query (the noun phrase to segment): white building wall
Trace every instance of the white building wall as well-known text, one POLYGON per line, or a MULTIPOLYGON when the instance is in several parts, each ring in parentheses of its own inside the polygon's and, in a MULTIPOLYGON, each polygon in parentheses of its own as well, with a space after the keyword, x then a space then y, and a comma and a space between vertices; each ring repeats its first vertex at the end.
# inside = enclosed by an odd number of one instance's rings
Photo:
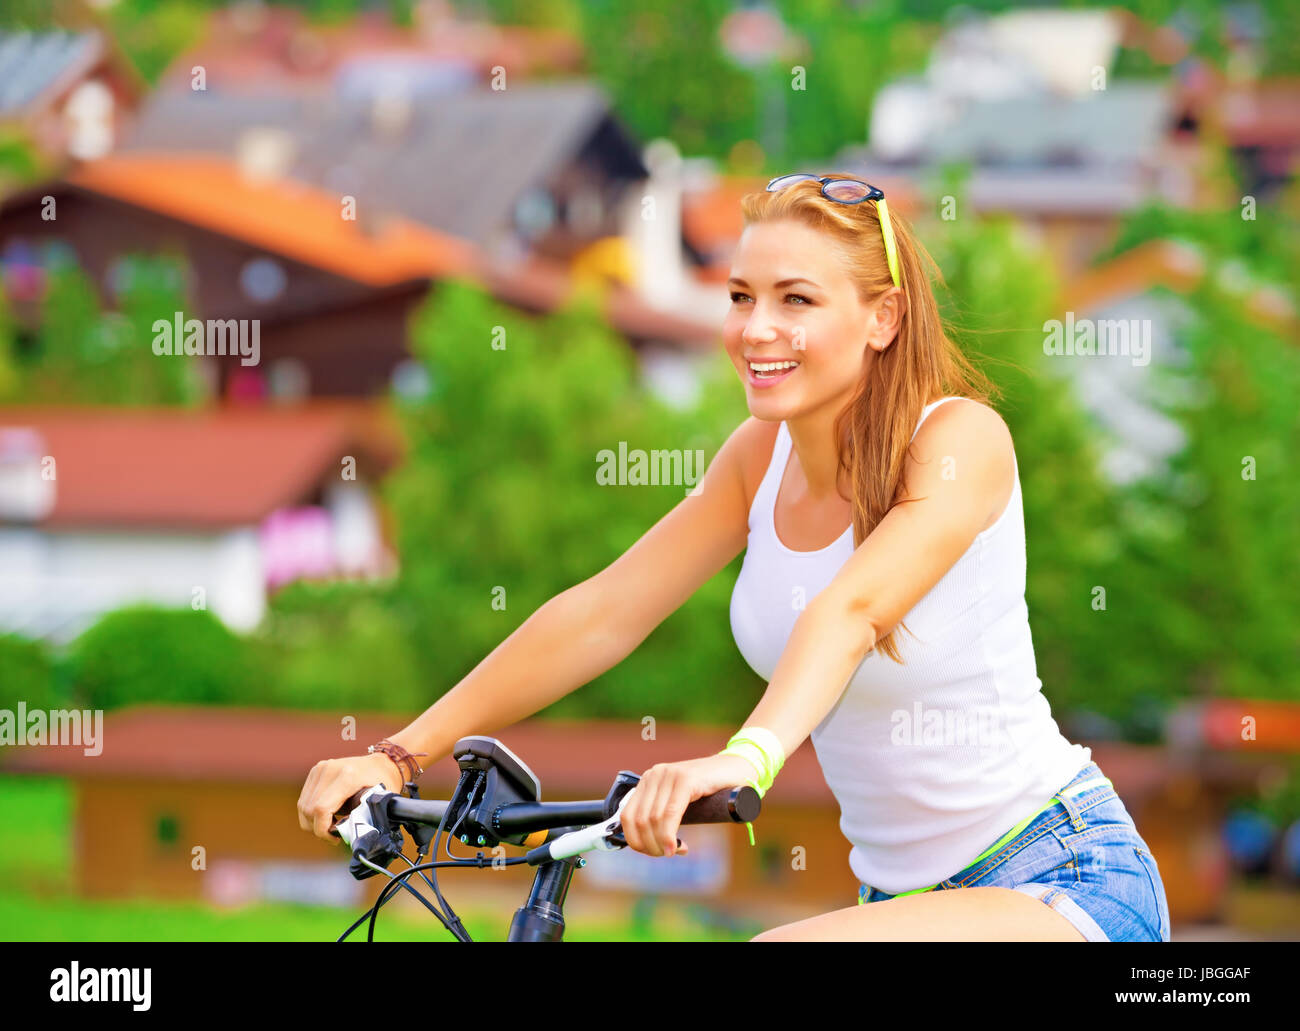
POLYGON ((76 636, 105 612, 131 603, 150 602, 173 607, 194 606, 198 600, 235 631, 249 631, 257 625, 266 607, 266 597, 256 530, 252 527, 209 533, 77 531, 56 532, 30 528, 0 527, 0 630, 64 642, 76 636))

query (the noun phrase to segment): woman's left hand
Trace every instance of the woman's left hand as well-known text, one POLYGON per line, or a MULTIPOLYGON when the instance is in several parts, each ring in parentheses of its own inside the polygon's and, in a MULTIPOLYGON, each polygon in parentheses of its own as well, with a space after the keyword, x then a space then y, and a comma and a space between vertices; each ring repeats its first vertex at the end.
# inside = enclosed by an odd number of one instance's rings
POLYGON ((682 815, 691 802, 726 788, 738 787, 756 781, 757 771, 747 759, 735 755, 715 755, 681 762, 657 764, 645 772, 624 803, 620 817, 622 833, 630 848, 651 856, 658 856, 689 853, 686 845, 676 849, 677 832, 682 815))

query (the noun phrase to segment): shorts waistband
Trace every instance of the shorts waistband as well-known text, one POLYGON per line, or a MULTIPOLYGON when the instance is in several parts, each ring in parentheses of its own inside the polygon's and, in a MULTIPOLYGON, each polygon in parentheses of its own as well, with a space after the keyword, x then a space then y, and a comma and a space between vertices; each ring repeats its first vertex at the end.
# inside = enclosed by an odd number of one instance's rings
MULTIPOLYGON (((1056 792, 1046 804, 1012 828, 976 858, 960 869, 965 870, 977 864, 1013 840, 1041 816, 1059 804, 1067 811, 1073 830, 1080 831, 1087 827, 1082 818, 1082 811, 1104 800, 1108 796, 1116 796, 1113 784, 1102 772, 1095 762, 1089 762, 1062 788, 1056 792)), ((936 884, 928 887, 898 893, 890 897, 901 897, 935 890, 940 886, 936 884)), ((860 883, 858 903, 865 904, 866 897, 874 888, 860 883)))

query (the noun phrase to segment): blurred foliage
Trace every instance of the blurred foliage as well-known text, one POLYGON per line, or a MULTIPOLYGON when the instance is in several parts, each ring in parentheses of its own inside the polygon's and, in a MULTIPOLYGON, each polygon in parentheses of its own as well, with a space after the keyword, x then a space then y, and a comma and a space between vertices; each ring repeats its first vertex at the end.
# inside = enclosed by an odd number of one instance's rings
POLYGON ((1123 584, 1122 557, 1125 546, 1116 493, 1099 472, 1100 451, 1086 414, 1064 378, 1049 374, 1043 349, 1043 324, 1055 314, 1060 285, 1048 264, 1010 218, 966 218, 966 204, 959 174, 945 186, 956 201, 956 217, 918 229, 943 273, 947 288, 939 290, 944 316, 964 351, 982 359, 982 367, 1003 394, 993 402, 1007 423, 1015 443, 1022 492, 1027 544, 1026 597, 1043 692, 1056 709, 1086 708, 1122 720, 1132 716, 1136 699, 1144 690, 1159 689, 1145 679, 1114 675, 1113 616, 1092 610, 1093 586, 1123 584))
POLYGON ((417 635, 401 621, 403 613, 387 585, 300 581, 284 586, 272 596, 266 617, 253 639, 262 661, 274 674, 248 698, 261 704, 301 709, 421 711, 432 701, 423 683, 417 652, 417 635))
POLYGON ((1183 697, 1211 693, 1268 698, 1300 699, 1300 589, 1295 578, 1277 575, 1300 555, 1300 485, 1286 457, 1300 450, 1300 352, 1294 342, 1250 320, 1240 294, 1218 285, 1221 265, 1232 261, 1260 271, 1260 281, 1294 267, 1295 230, 1273 209, 1243 230, 1238 212, 1200 214, 1147 209, 1124 224, 1116 252, 1151 238, 1176 236, 1205 243, 1211 267, 1202 287, 1183 297, 1194 318, 1178 339, 1189 355, 1185 367, 1152 370, 1164 388, 1153 391, 1154 403, 1179 423, 1188 442, 1166 472, 1117 489, 1096 472, 1105 435, 1079 405, 1067 380, 1042 352, 1043 321, 1058 315, 1058 287, 1032 247, 1019 243, 1010 220, 938 221, 926 235, 948 281, 947 315, 965 329, 958 335, 993 359, 987 370, 1006 392, 1003 412, 1016 442, 1024 498, 1028 554, 1027 599, 1044 694, 1068 712, 1115 721, 1130 740, 1154 740, 1167 705, 1183 697), (1093 610, 1093 589, 1106 588, 1106 609, 1093 610), (1247 455, 1257 463, 1255 479, 1242 478, 1247 455))
POLYGON ((1144 480, 1131 490, 1124 516, 1143 532, 1124 571, 1129 590, 1146 595, 1144 620, 1148 654, 1159 654, 1162 674, 1176 685, 1192 685, 1198 693, 1247 697, 1300 699, 1300 580, 1284 574, 1300 554, 1300 487, 1292 457, 1300 451, 1300 423, 1295 406, 1300 395, 1300 352, 1293 342, 1246 319, 1241 301, 1207 280, 1189 297, 1196 319, 1179 339, 1191 359, 1186 371, 1155 370, 1158 375, 1181 378, 1194 389, 1173 392, 1164 407, 1187 435, 1187 445, 1172 461, 1169 476, 1144 480))
POLYGON ((46 178, 50 172, 50 165, 40 154, 27 133, 16 125, 0 125, 0 195, 5 195, 46 178))
POLYGON ((10 634, 0 634, 0 707, 11 708, 21 699, 28 707, 45 709, 61 707, 65 701, 59 688, 56 670, 56 659, 50 646, 45 641, 33 640, 10 634))
POLYGON ((1198 246, 1207 266, 1199 286, 1182 297, 1194 319, 1178 339, 1190 359, 1184 368, 1156 368, 1168 401, 1161 406, 1187 434, 1187 444, 1171 464, 1169 476, 1136 484, 1126 501, 1126 516, 1144 528, 1126 574, 1134 588, 1149 595, 1149 625, 1160 632, 1159 648, 1167 674, 1208 694, 1300 699, 1300 582, 1280 572, 1293 567, 1300 550, 1300 483, 1291 458, 1300 450, 1300 352, 1294 320, 1287 331, 1263 323, 1248 312, 1247 295, 1260 287, 1283 289, 1295 309, 1295 271, 1300 265, 1300 225, 1280 207, 1260 208, 1254 220, 1242 219, 1240 210, 1191 212, 1152 206, 1128 220, 1114 248, 1117 253, 1150 239, 1176 238, 1198 246))
MULTIPOLYGON (((959 342, 985 361, 1016 443, 1027 527, 1027 598, 1040 676, 1055 710, 1149 740, 1170 702, 1201 692, 1296 698, 1300 602, 1293 568, 1300 530, 1300 491, 1287 459, 1297 450, 1300 351, 1292 340, 1251 320, 1232 279, 1293 285, 1300 258, 1295 220, 1273 206, 1248 223, 1235 206, 1215 214, 1147 208, 1126 220, 1108 257, 1151 238, 1185 238, 1203 247, 1212 275, 1184 299, 1195 319, 1182 338, 1189 365, 1157 372, 1177 388, 1161 394, 1189 440, 1166 474, 1119 489, 1098 473, 1105 438, 1078 403, 1063 365, 1042 354, 1043 323, 1058 314, 1060 288, 1041 252, 1009 220, 960 217, 918 228, 946 274, 941 299, 959 342), (1098 586, 1107 588, 1106 609, 1092 608, 1098 586), (1255 479, 1241 476, 1247 456, 1256 460, 1255 479)), ((296 584, 275 594, 262 630, 247 641, 213 632, 208 614, 171 614, 209 652, 170 652, 155 663, 145 629, 160 613, 111 613, 74 644, 79 679, 108 698, 210 697, 300 706, 361 708, 375 699, 420 709, 453 685, 547 599, 607 566, 680 499, 681 487, 600 487, 593 476, 597 452, 606 447, 703 449, 707 460, 746 413, 725 361, 694 410, 673 411, 638 386, 627 347, 582 303, 542 319, 500 306, 467 284, 451 281, 433 293, 412 326, 413 350, 433 376, 434 392, 422 401, 395 400, 410 441, 409 459, 385 487, 396 525, 403 572, 393 585, 296 584), (497 326, 507 333, 504 351, 490 346, 497 326), (497 587, 507 592, 504 612, 491 605, 497 587), (233 676, 242 669, 264 670, 265 678, 233 676)), ((934 36, 961 13, 945 3, 782 1, 773 4, 802 48, 756 71, 736 65, 722 50, 718 31, 733 2, 465 0, 457 9, 509 23, 570 28, 584 39, 591 70, 636 138, 671 137, 685 153, 727 158, 737 143, 763 136, 764 89, 785 90, 784 143, 766 162, 777 169, 863 141, 872 100, 879 85, 923 68, 934 36), (805 66, 809 91, 788 90, 791 66, 805 66)), ((182 404, 198 397, 192 364, 155 357, 149 346, 152 320, 184 309, 181 281, 160 265, 126 265, 116 312, 101 312, 93 286, 71 267, 53 269, 42 329, 25 338, 0 311, 0 399, 182 404)), ((745 716, 763 688, 735 651, 726 611, 739 560, 704 587, 618 667, 550 708, 556 714, 729 720, 745 716)), ((1152 25, 1175 23, 1201 57, 1227 62, 1226 25, 1258 35, 1266 74, 1300 69, 1300 8, 1280 3, 1222 6, 1207 0, 1140 0, 1129 7, 1152 25)), ((121 0, 103 15, 136 65, 151 80, 200 33, 212 0, 121 0)), ((33 692, 48 690, 49 655, 0 638, 0 667, 33 692)), ((410 12, 405 1, 315 0, 302 6, 317 20, 336 21, 363 7, 410 12)), ((25 174, 23 147, 0 140, 0 173, 25 174)), ((0 20, 14 25, 42 18, 42 4, 18 0, 0 20)), ((964 5, 967 12, 1018 7, 988 0, 964 5)), ((1126 50, 1120 57, 1139 73, 1150 60, 1126 50)), ((965 211, 959 170, 949 190, 965 211)))
POLYGON ((108 710, 133 703, 190 704, 253 704, 265 693, 268 677, 254 649, 207 610, 169 609, 151 605, 131 605, 106 614, 71 643, 67 655, 68 670, 77 705, 108 710))
POLYGON ((762 121, 779 116, 766 106, 779 95, 783 101, 783 122, 776 135, 780 149, 764 156, 768 169, 783 169, 793 160, 829 154, 865 140, 874 92, 891 79, 923 68, 935 34, 932 27, 904 17, 897 1, 848 8, 837 0, 783 0, 775 6, 792 41, 789 53, 750 69, 735 62, 723 49, 720 33, 724 20, 737 6, 727 0, 713 0, 687 5, 668 0, 651 0, 631 6, 613 0, 592 0, 582 4, 583 34, 592 73, 610 93, 621 120, 641 139, 670 137, 684 153, 725 159, 741 140, 767 140, 771 131, 762 121), (803 89, 792 89, 795 67, 803 69, 803 89))
MULTIPOLYGON (((746 413, 734 387, 723 399, 712 383, 701 412, 671 410, 636 384, 632 355, 584 299, 543 319, 498 304, 468 282, 443 282, 412 322, 412 351, 430 370, 434 391, 424 402, 398 402, 409 443, 407 459, 386 484, 402 560, 399 593, 416 630, 428 701, 450 688, 541 604, 610 564, 685 495, 686 486, 602 486, 596 482, 597 454, 605 448, 702 450, 706 464, 746 413), (504 609, 493 606, 494 590, 504 589, 504 609)), ((730 593, 737 565, 707 583, 616 669, 548 709, 555 714, 639 717, 651 711, 661 718, 742 718, 757 699, 761 683, 739 657, 727 631, 730 593)))
POLYGON ((111 291, 116 294, 117 310, 103 309, 93 283, 80 266, 70 259, 50 260, 43 265, 48 279, 38 327, 27 332, 25 347, 19 344, 20 327, 11 315, 0 314, 0 401, 140 405, 154 404, 197 405, 207 393, 196 361, 191 357, 153 353, 153 322, 159 318, 171 323, 177 311, 185 312, 184 271, 179 262, 167 256, 127 255, 117 259, 111 291))

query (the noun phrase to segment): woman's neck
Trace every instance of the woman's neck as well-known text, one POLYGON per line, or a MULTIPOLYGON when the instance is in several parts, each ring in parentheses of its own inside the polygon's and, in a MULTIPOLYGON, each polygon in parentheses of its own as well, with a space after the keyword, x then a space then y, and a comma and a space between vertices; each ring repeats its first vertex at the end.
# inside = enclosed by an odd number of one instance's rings
POLYGON ((837 482, 843 482, 839 467, 839 457, 834 430, 834 422, 839 410, 836 406, 827 406, 823 409, 805 414, 794 420, 787 420, 787 429, 805 481, 807 498, 816 503, 843 497, 837 488, 837 482))

